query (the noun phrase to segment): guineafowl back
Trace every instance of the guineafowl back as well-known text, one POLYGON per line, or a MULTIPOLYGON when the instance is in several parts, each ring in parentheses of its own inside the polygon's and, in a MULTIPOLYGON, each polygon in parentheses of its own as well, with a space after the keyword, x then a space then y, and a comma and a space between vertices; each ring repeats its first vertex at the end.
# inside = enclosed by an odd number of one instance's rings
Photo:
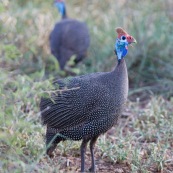
POLYGON ((113 71, 109 72, 93 73, 93 74, 76 77, 69 79, 61 80, 57 80, 54 84, 59 86, 59 91, 51 96, 51 98, 42 99, 40 106, 42 113, 42 118, 43 124, 47 125, 47 129, 55 133, 59 133, 67 138, 74 140, 79 140, 87 135, 91 137, 106 132, 110 128, 116 123, 118 118, 122 111, 124 105, 127 98, 128 90, 128 81, 127 70, 126 65, 124 59, 113 71))
POLYGON ((52 54, 57 58, 60 63, 61 69, 63 69, 65 65, 66 61, 68 61, 72 55, 76 55, 80 62, 80 58, 82 58, 86 56, 86 53, 89 46, 90 41, 88 28, 87 27, 85 23, 72 19, 67 19, 69 18, 65 19, 64 19, 56 24, 50 36, 50 45, 52 54))

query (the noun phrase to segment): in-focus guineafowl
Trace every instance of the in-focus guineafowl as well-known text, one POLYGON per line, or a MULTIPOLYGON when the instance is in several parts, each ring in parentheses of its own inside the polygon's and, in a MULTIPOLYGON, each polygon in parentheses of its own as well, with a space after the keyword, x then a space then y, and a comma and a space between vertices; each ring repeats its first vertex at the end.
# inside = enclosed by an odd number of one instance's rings
POLYGON ((136 40, 121 28, 115 28, 118 35, 115 45, 115 52, 117 56, 118 63, 113 71, 109 72, 102 72, 96 73, 80 76, 74 77, 70 79, 59 80, 55 81, 55 85, 59 85, 59 89, 56 93, 52 94, 51 98, 41 98, 40 108, 42 113, 41 115, 43 124, 47 126, 46 139, 47 150, 47 154, 51 156, 53 151, 58 143, 67 139, 76 140, 83 140, 81 146, 81 172, 84 172, 84 157, 87 143, 90 141, 90 147, 92 162, 91 166, 90 171, 94 172, 95 170, 94 154, 93 149, 97 139, 100 134, 104 133, 116 124, 118 118, 121 114, 124 106, 127 99, 128 91, 128 76, 126 64, 124 58, 127 53, 129 43, 130 44, 136 42, 136 40))
POLYGON ((85 23, 72 19, 68 18, 66 12, 65 2, 62 0, 55 0, 55 5, 58 9, 62 16, 62 20, 55 25, 53 30, 50 35, 50 44, 51 52, 57 59, 59 61, 60 67, 63 70, 67 61, 74 55, 76 56, 74 62, 77 63, 83 59, 87 54, 87 50, 89 46, 90 42, 89 32, 87 27, 85 23))

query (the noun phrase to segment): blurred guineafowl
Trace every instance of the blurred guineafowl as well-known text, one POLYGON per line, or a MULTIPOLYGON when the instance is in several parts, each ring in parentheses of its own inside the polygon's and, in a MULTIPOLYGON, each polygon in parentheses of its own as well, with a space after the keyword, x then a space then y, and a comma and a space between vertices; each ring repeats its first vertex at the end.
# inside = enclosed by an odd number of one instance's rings
POLYGON ((83 140, 81 146, 81 172, 84 172, 84 157, 87 143, 90 141, 90 147, 92 162, 91 166, 90 171, 95 172, 95 168, 94 153, 93 151, 96 141, 100 134, 104 133, 116 124, 118 118, 121 114, 124 106, 127 99, 128 91, 128 75, 126 65, 124 58, 127 53, 129 43, 130 44, 136 42, 136 40, 121 28, 115 28, 118 35, 115 45, 115 52, 117 56, 118 63, 113 71, 109 72, 102 72, 85 75, 71 78, 72 79, 64 79, 55 81, 55 85, 59 85, 59 90, 52 94, 51 98, 41 98, 40 108, 43 115, 41 115, 43 124, 47 126, 46 138, 47 152, 48 155, 51 156, 53 151, 58 143, 67 139, 74 140, 83 140))
POLYGON ((67 61, 74 55, 76 56, 74 62, 77 63, 83 59, 87 54, 87 50, 89 46, 90 41, 88 28, 87 27, 85 23, 72 19, 67 18, 65 3, 63 0, 55 0, 55 5, 58 9, 62 16, 62 20, 55 25, 53 30, 50 35, 50 44, 51 52, 57 59, 59 61, 60 67, 63 70, 67 61))

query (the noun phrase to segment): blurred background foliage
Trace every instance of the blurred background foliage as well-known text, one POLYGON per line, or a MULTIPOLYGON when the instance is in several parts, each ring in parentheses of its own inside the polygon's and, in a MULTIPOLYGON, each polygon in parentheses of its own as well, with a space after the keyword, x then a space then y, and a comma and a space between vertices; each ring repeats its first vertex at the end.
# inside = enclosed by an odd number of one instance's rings
MULTIPOLYGON (((0 168, 9 169, 19 168, 18 172, 32 172, 33 167, 37 164, 44 153, 44 144, 41 134, 45 133, 39 121, 39 104, 40 96, 46 93, 44 91, 52 88, 50 80, 56 77, 64 77, 64 73, 59 68, 58 61, 50 54, 49 43, 49 34, 55 23, 61 19, 61 17, 53 5, 53 1, 39 0, 29 1, 31 0, 0 0, 0 168)), ((70 1, 66 1, 68 16, 86 22, 89 28, 91 36, 91 44, 88 53, 88 57, 76 67, 80 74, 102 71, 110 71, 115 67, 116 61, 113 49, 116 36, 115 27, 120 26, 127 30, 130 34, 136 38, 139 44, 129 47, 129 53, 126 59, 129 73, 130 85, 130 99, 135 101, 137 97, 142 100, 147 98, 154 94, 158 94, 169 99, 172 106, 173 86, 173 23, 173 0, 159 0, 155 1, 147 0, 143 1, 135 0, 131 1, 127 0, 110 0, 106 1, 94 0, 80 1, 76 0, 70 1)), ((150 102, 152 106, 163 107, 157 100, 157 96, 154 102, 150 102)), ((141 110, 136 107, 136 111, 139 116, 141 110)), ((163 119, 163 125, 165 130, 166 119, 163 119)), ((160 120, 159 116, 154 111, 154 115, 160 120)), ((169 111, 166 106, 164 110, 169 111)))
MULTIPOLYGON (((80 1, 74 0, 72 1, 66 1, 68 16, 86 22, 90 30, 91 38, 91 45, 88 53, 88 57, 80 64, 75 68, 78 68, 79 74, 84 74, 99 71, 107 71, 112 69, 115 65, 115 57, 113 51, 114 42, 116 37, 115 31, 115 27, 120 26, 124 28, 135 37, 138 42, 139 43, 130 49, 128 57, 126 58, 129 71, 131 94, 137 93, 144 90, 149 90, 153 92, 161 93, 168 97, 172 96, 173 86, 173 73, 171 73, 173 66, 173 53, 172 49, 173 37, 173 13, 171 10, 173 6, 173 2, 170 0, 159 0, 156 2, 148 0, 142 2, 138 0, 131 1, 123 0, 116 1, 110 0, 106 2, 100 2, 99 0, 85 1, 80 1)), ((60 20, 60 15, 54 7, 52 1, 43 1, 39 0, 31 1, 16 0, 16 1, 1 0, 0 10, 1 16, 0 37, 1 41, 0 46, 0 53, 1 57, 0 62, 0 67, 12 71, 16 70, 20 73, 30 75, 44 70, 46 78, 50 75, 58 76, 62 76, 63 74, 59 69, 58 61, 50 54, 49 45, 49 34, 56 22, 60 20)))

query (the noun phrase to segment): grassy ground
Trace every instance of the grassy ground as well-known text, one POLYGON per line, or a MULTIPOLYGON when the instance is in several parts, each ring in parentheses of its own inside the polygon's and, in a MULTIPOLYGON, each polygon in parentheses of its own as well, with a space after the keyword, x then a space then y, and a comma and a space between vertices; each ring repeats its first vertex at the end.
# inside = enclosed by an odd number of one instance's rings
MULTIPOLYGON (((172 2, 158 0, 157 3, 148 0, 141 2, 136 0, 132 1, 118 1, 115 5, 113 0, 106 4, 96 0, 79 2, 74 0, 73 2, 67 2, 69 16, 86 21, 89 27, 92 38, 88 58, 76 67, 79 74, 98 71, 107 71, 112 69, 115 59, 113 52, 113 47, 115 36, 114 27, 121 26, 127 29, 138 40, 138 45, 130 49, 127 60, 130 82, 129 102, 118 125, 100 137, 97 143, 95 152, 97 168, 98 172, 115 172, 124 173, 128 172, 139 173, 159 172, 170 173, 173 171, 173 117, 172 98, 173 90, 172 86, 173 73, 171 72, 173 68, 172 50, 173 34, 173 25, 172 2)), ((61 18, 50 2, 38 0, 33 2, 29 1, 17 0, 15 1, 1 0, 0 6, 0 40, 0 82, 0 172, 39 172, 70 171, 74 172, 80 170, 80 154, 79 150, 80 142, 73 142, 69 141, 59 144, 57 148, 55 158, 51 161, 45 154, 45 148, 44 141, 45 127, 42 127, 40 122, 39 103, 40 98, 47 90, 51 90, 51 79, 55 76, 62 76, 65 74, 60 71, 57 61, 50 55, 48 43, 48 37, 54 23, 61 18)), ((90 165, 90 154, 87 150, 86 164, 88 169, 90 165)))

